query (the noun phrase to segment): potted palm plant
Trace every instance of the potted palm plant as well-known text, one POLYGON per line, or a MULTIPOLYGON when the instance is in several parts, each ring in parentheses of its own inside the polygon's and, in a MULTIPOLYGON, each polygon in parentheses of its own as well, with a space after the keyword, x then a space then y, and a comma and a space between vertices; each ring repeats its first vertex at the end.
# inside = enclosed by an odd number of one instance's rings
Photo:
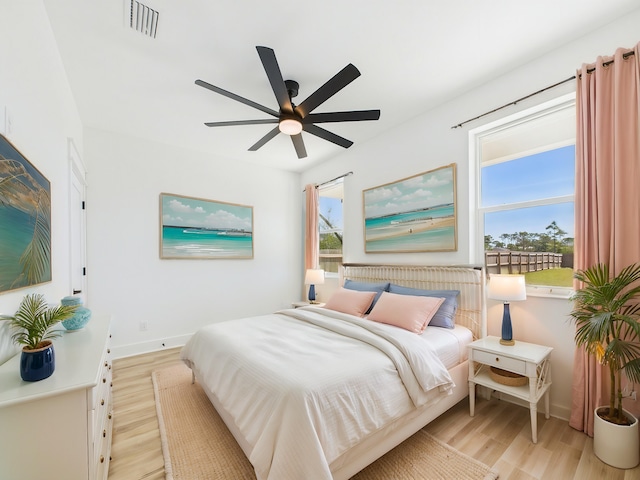
POLYGON ((640 463, 640 451, 638 431, 638 419, 622 408, 623 388, 622 384, 623 372, 632 383, 640 383, 640 298, 640 264, 633 264, 626 267, 616 276, 611 277, 608 264, 597 264, 587 269, 578 271, 573 276, 584 285, 572 297, 575 303, 571 316, 576 325, 575 341, 578 346, 582 346, 588 354, 594 355, 600 363, 608 369, 610 384, 609 405, 596 407, 594 418, 594 452, 603 462, 619 468, 632 468, 640 463))
POLYGON ((61 335, 60 331, 52 330, 56 324, 73 316, 78 305, 62 305, 51 307, 47 304, 42 294, 29 294, 23 298, 18 310, 14 316, 2 316, 2 320, 8 320, 14 332, 12 336, 14 343, 22 346, 20 365, 21 378, 26 381, 37 381, 49 377, 55 369, 55 356, 52 339, 61 335))

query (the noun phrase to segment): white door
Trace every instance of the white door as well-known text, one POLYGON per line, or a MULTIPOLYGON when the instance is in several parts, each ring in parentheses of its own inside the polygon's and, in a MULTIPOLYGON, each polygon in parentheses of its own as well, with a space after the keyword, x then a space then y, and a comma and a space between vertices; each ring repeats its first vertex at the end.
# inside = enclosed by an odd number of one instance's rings
POLYGON ((86 213, 85 194, 86 186, 84 178, 85 174, 83 164, 72 140, 69 140, 70 176, 69 208, 70 242, 70 290, 73 295, 82 297, 83 303, 87 303, 86 234, 86 213))

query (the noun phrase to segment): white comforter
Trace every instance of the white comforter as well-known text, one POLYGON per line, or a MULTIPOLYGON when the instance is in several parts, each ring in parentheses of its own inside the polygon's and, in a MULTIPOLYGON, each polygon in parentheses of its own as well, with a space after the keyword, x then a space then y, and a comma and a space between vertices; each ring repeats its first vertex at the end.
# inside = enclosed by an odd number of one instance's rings
POLYGON ((420 336, 404 330, 314 306, 300 309, 285 310, 269 315, 215 323, 197 331, 182 350, 181 357, 197 374, 231 417, 252 450, 248 455, 259 480, 331 479, 330 463, 369 434, 416 407, 432 402, 450 393, 453 383, 446 369, 420 336))

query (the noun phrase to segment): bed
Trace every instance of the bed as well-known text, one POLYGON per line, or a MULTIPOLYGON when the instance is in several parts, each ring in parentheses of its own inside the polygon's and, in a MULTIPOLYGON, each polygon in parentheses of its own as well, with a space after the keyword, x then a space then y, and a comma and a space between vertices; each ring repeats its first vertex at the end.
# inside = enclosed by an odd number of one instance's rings
MULTIPOLYGON (((376 284, 387 282, 401 288, 427 290, 459 290, 454 328, 428 326, 422 334, 331 309, 314 306, 284 310, 268 315, 214 323, 197 331, 181 351, 181 358, 187 364, 254 467, 258 480, 317 479, 348 479, 457 403, 468 395, 466 344, 485 335, 486 324, 483 304, 484 270, 473 266, 419 266, 344 264, 340 270, 340 284, 376 284)), ((392 297, 386 292, 374 309, 392 297)))

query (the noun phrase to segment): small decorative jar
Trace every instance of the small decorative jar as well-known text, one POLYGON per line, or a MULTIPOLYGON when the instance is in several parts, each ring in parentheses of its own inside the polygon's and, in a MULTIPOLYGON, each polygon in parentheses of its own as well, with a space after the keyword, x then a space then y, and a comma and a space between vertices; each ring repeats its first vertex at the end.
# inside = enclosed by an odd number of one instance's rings
POLYGON ((82 305, 82 297, 68 296, 61 300, 61 305, 78 305, 77 309, 72 317, 61 322, 67 331, 74 331, 82 328, 89 322, 91 315, 91 311, 82 305))

